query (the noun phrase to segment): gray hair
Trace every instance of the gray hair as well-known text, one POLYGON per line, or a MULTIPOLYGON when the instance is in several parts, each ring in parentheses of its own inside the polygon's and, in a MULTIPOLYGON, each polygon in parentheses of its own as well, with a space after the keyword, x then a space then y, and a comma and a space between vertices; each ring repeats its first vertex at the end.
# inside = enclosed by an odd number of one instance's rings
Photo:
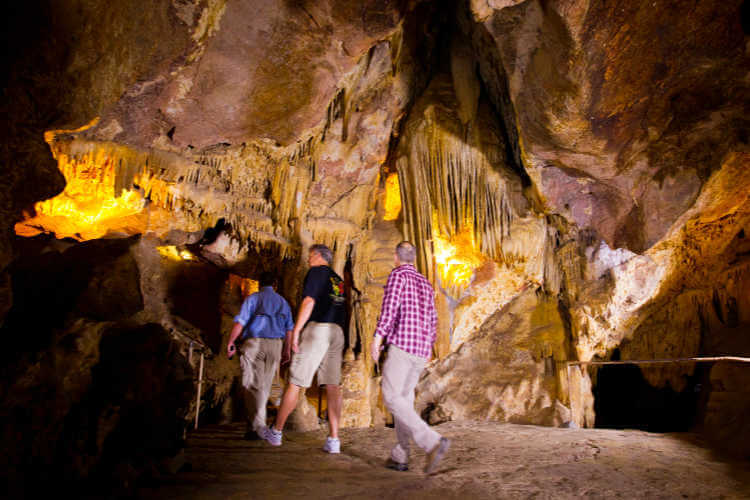
POLYGON ((414 263, 416 256, 416 250, 415 246, 411 243, 407 241, 401 241, 396 247, 396 252, 399 260, 403 263, 414 263))
POLYGON ((327 263, 330 267, 333 259, 333 254, 331 250, 326 245, 322 244, 313 244, 309 249, 310 252, 315 252, 319 254, 327 263))

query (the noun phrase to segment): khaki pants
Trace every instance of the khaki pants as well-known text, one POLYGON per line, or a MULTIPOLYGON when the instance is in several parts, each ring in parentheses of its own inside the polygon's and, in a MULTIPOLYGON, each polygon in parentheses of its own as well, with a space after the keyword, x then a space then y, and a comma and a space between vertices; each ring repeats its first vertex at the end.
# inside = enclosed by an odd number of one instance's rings
POLYGON ((439 444, 441 436, 427 425, 414 410, 414 391, 426 363, 425 359, 410 354, 396 347, 391 345, 383 368, 382 387, 383 398, 386 406, 393 415, 398 444, 391 450, 391 458, 395 461, 401 463, 408 463, 411 439, 422 449, 429 452, 439 444))
POLYGON ((248 429, 258 432, 267 425, 266 420, 266 407, 274 376, 278 368, 281 356, 283 339, 249 338, 242 343, 240 360, 242 375, 242 385, 245 398, 246 416, 248 423, 248 429))

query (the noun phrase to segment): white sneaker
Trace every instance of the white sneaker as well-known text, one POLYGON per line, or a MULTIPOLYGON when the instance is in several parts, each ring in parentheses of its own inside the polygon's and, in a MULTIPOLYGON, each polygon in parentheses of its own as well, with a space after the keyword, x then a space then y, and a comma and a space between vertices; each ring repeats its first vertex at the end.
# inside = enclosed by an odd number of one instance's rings
POLYGON ((328 453, 333 454, 340 454, 340 439, 336 438, 327 437, 323 450, 328 453))
POLYGON ((261 431, 260 436, 267 442, 273 446, 280 446, 282 443, 282 432, 274 430, 272 427, 266 427, 261 431))

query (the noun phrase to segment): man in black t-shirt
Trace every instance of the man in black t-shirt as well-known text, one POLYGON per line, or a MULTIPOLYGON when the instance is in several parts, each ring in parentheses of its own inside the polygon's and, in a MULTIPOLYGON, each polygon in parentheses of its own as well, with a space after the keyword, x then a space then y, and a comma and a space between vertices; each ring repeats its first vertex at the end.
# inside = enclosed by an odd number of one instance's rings
POLYGON ((344 346, 345 298, 343 281, 330 267, 333 255, 326 245, 317 244, 310 247, 308 258, 309 269, 303 287, 303 298, 294 327, 291 340, 286 348, 294 352, 290 372, 289 384, 285 390, 275 423, 263 431, 262 436, 266 441, 275 446, 281 445, 283 427, 288 417, 296 406, 300 389, 309 387, 316 372, 319 385, 326 385, 328 416, 330 434, 323 448, 327 453, 340 453, 340 442, 338 438, 338 430, 342 406, 342 395, 340 387, 342 358, 344 346))

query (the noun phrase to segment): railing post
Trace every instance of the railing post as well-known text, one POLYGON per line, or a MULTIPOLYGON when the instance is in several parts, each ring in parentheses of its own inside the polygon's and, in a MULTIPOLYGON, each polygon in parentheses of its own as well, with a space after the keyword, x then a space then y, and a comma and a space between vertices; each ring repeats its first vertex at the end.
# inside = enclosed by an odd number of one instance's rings
POLYGON ((200 408, 201 395, 202 383, 204 364, 204 353, 205 352, 201 351, 199 374, 197 393, 196 409, 195 422, 194 428, 196 429, 198 428, 200 408))
POLYGON ((578 424, 576 417, 576 412, 575 407, 572 400, 571 385, 571 366, 570 362, 566 362, 567 384, 568 402, 570 406, 571 416, 571 421, 578 424))

